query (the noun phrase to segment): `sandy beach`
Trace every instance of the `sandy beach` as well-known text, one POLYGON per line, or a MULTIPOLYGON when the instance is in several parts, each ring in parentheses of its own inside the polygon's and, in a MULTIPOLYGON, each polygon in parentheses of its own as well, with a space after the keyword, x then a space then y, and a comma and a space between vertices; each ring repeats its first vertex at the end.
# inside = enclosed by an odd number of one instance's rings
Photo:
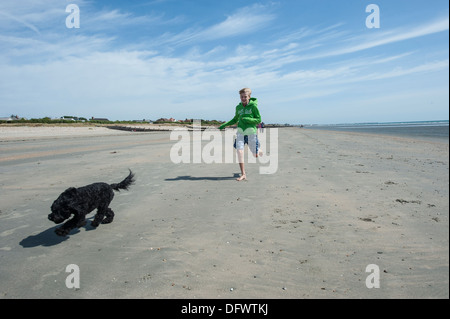
MULTIPOLYGON (((9 125, 0 125, 0 142, 35 139, 48 138, 54 139, 68 137, 92 136, 115 135, 121 134, 121 130, 112 129, 107 126, 67 125, 41 125, 31 126, 9 125)), ((162 131, 170 131, 181 126, 160 125, 154 124, 148 124, 146 125, 120 125, 124 128, 131 130, 134 128, 145 130, 162 131)), ((109 127, 113 127, 115 125, 109 125, 109 127)))
MULTIPOLYGON (((235 177, 239 170, 237 163, 174 163, 169 154, 176 141, 170 140, 170 132, 129 132, 97 127, 0 127, 0 298, 205 298, 220 299, 273 298, 277 299, 322 298, 449 298, 449 143, 356 133, 335 132, 290 128, 278 128, 278 168, 275 174, 259 174, 260 162, 247 164, 248 181, 236 182, 235 177), (47 219, 52 202, 68 187, 80 187, 95 182, 118 183, 128 174, 128 168, 136 174, 136 183, 129 190, 116 193, 111 205, 116 215, 114 222, 94 229, 89 224, 60 238, 53 232, 57 226, 47 219), (80 271, 80 288, 66 288, 66 266, 76 264, 80 271), (368 264, 379 267, 379 288, 367 288, 366 279, 374 273, 365 271, 368 264)), ((274 150, 270 143, 264 151, 271 156, 274 150)))

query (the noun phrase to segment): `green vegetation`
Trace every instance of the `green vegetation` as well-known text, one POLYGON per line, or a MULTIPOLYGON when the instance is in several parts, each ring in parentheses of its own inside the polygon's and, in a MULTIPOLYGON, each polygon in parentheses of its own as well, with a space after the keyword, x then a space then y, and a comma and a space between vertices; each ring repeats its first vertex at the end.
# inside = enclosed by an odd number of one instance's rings
MULTIPOLYGON (((12 123, 17 124, 73 124, 77 123, 98 124, 132 124, 147 123, 152 122, 147 120, 138 121, 128 120, 114 121, 110 121, 106 119, 98 119, 94 118, 89 120, 85 118, 81 117, 69 116, 64 116, 58 119, 53 119, 49 117, 40 118, 36 119, 35 118, 29 119, 15 117, 7 120, 0 118, 0 124, 12 123)), ((182 121, 172 121, 164 119, 161 119, 153 122, 155 124, 187 125, 193 125, 193 119, 187 120, 182 121)), ((215 120, 201 120, 203 125, 220 125, 224 122, 222 122, 215 120)))

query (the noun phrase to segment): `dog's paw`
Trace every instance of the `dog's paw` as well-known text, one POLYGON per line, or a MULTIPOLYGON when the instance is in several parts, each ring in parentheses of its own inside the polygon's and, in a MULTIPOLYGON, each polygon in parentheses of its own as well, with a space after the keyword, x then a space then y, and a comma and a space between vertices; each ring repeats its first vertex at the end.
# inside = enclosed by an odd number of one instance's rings
POLYGON ((108 224, 112 222, 114 218, 112 217, 105 217, 101 223, 104 224, 108 224))
POLYGON ((99 226, 99 222, 95 220, 94 219, 91 223, 91 226, 95 227, 95 228, 99 226))
POLYGON ((77 225, 78 228, 81 227, 85 226, 87 222, 85 221, 87 220, 82 220, 84 221, 80 221, 77 225))
POLYGON ((55 233, 59 236, 66 236, 70 231, 70 230, 62 228, 62 227, 55 229, 55 233))

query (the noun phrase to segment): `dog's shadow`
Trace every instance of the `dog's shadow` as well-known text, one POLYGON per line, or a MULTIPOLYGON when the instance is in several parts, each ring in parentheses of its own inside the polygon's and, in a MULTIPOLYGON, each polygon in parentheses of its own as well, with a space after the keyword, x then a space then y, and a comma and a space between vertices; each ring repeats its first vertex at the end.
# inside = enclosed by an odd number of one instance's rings
MULTIPOLYGON (((65 236, 59 236, 55 234, 55 229, 61 226, 57 225, 45 230, 40 233, 35 235, 31 235, 23 239, 19 244, 24 248, 31 248, 41 246, 47 247, 57 245, 64 241, 68 240, 71 235, 74 235, 80 232, 79 228, 74 228, 76 229, 71 230, 69 234, 65 236)), ((96 228, 90 225, 90 220, 85 226, 81 226, 87 231, 93 230, 96 228)))

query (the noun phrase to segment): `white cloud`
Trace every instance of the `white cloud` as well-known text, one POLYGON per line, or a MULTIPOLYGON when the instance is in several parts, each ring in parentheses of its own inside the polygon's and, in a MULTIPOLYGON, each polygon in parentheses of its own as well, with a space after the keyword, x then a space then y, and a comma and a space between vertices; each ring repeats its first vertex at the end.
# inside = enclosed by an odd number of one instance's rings
MULTIPOLYGON (((64 1, 58 0, 22 0, 20 1, 0 1, 0 16, 3 16, 0 21, 0 29, 2 33, 9 32, 19 32, 24 31, 24 27, 32 30, 41 36, 45 32, 42 30, 50 30, 60 25, 63 27, 65 26, 65 18, 69 15, 65 11, 67 5, 73 1, 68 0, 64 1), (6 20, 3 17, 10 17, 6 20)), ((83 0, 77 0, 76 2, 80 7, 88 4, 83 0)))
POLYGON ((254 5, 237 10, 234 14, 227 16, 225 20, 217 24, 204 28, 191 28, 176 34, 168 32, 162 35, 155 43, 157 45, 173 45, 177 46, 203 42, 236 36, 248 35, 267 26, 271 21, 275 19, 274 15, 266 12, 267 7, 259 5, 254 5))
POLYGON ((356 42, 359 44, 352 45, 326 52, 316 56, 311 56, 308 58, 321 58, 334 56, 347 54, 365 50, 376 47, 415 38, 424 36, 449 30, 449 19, 447 18, 418 26, 419 27, 405 29, 403 28, 396 30, 391 30, 385 33, 370 37, 365 36, 363 37, 358 37, 351 40, 352 42, 356 42))
POLYGON ((401 67, 397 67, 390 71, 381 73, 375 73, 367 75, 367 76, 354 79, 355 81, 368 80, 378 80, 398 77, 410 75, 420 73, 425 73, 448 70, 449 66, 449 60, 448 60, 430 62, 420 65, 415 66, 408 68, 401 67))
POLYGON ((266 13, 264 7, 257 5, 252 5, 254 6, 242 8, 232 15, 228 16, 225 21, 222 22, 204 30, 199 33, 199 37, 208 40, 238 35, 243 35, 251 33, 264 27, 276 17, 272 14, 266 13))
POLYGON ((12 20, 32 30, 38 34, 39 36, 40 34, 40 32, 38 28, 34 25, 28 22, 23 19, 17 17, 10 14, 9 13, 0 11, 0 16, 2 16, 4 17, 0 20, 12 20))

